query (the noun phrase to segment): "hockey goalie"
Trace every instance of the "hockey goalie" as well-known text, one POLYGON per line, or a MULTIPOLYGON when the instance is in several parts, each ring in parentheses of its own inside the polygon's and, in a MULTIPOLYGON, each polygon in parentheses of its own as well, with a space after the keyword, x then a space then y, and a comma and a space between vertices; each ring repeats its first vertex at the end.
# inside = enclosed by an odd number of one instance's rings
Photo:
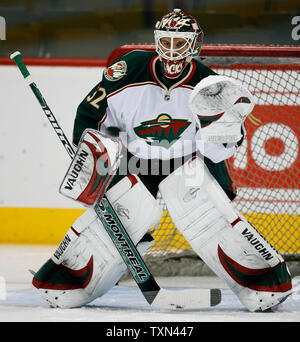
MULTIPOLYGON (((120 58, 104 70, 102 79, 83 100, 78 108, 74 126, 73 142, 83 154, 68 172, 63 184, 62 192, 68 197, 68 189, 72 191, 72 198, 90 204, 97 200, 100 193, 104 191, 133 241, 142 254, 154 242, 148 230, 158 224, 162 214, 156 198, 159 191, 176 226, 200 258, 225 282, 249 311, 264 311, 275 307, 286 299, 293 291, 291 277, 283 258, 233 206, 236 191, 227 160, 234 154, 246 135, 244 123, 254 106, 254 98, 245 86, 234 79, 219 75, 194 58, 200 54, 203 32, 195 19, 187 13, 177 9, 165 15, 156 25, 154 33, 156 52, 134 51, 120 58), (99 159, 113 171, 113 175, 94 173, 96 163, 99 159), (121 141, 104 134, 113 128, 117 132, 123 132, 121 141), (87 129, 92 129, 92 136, 87 140, 82 138, 87 129), (90 152, 82 152, 89 145, 90 152), (123 157, 117 162, 120 152, 123 157), (103 157, 104 149, 108 154, 103 157)), ((125 265, 92 207, 76 220, 53 255, 34 276, 33 284, 52 307, 69 308, 82 306, 101 296, 114 286, 126 269, 125 265)))

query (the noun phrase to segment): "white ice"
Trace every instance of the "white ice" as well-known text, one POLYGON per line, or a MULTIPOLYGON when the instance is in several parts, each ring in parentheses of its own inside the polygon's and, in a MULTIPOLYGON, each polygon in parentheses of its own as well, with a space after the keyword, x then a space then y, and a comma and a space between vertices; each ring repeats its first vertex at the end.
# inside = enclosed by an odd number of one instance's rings
POLYGON ((5 322, 108 322, 300 322, 300 292, 296 292, 280 305, 276 312, 260 313, 250 313, 242 306, 235 295, 226 286, 222 281, 215 277, 180 277, 156 278, 159 285, 166 288, 183 287, 222 288, 222 302, 217 306, 211 308, 195 310, 162 310, 151 307, 145 300, 137 286, 131 280, 121 282, 119 286, 115 286, 105 295, 82 308, 70 309, 65 310, 49 308, 48 304, 41 298, 38 292, 31 284, 32 277, 28 270, 30 269, 37 270, 51 255, 56 246, 0 245, 0 321, 5 322))

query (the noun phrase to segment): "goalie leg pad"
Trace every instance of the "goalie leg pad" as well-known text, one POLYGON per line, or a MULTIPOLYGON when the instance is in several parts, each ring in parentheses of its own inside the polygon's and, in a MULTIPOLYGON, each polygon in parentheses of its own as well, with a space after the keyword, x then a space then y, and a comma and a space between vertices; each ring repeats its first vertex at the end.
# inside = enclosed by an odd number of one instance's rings
MULTIPOLYGON (((103 295, 116 284, 126 269, 126 266, 94 210, 89 208, 84 214, 79 217, 68 231, 61 243, 51 258, 34 276, 33 285, 40 290, 43 298, 49 302, 51 306, 63 308, 80 307, 103 295)), ((107 192, 107 196, 128 233, 135 244, 139 242, 151 227, 157 224, 162 215, 162 209, 137 176, 130 176, 124 178, 107 192)), ((151 241, 143 241, 138 248, 141 254, 151 245, 151 241)))
POLYGON ((193 249, 202 259, 220 278, 224 279, 240 300, 250 311, 263 310, 279 303, 289 292, 291 288, 291 279, 283 259, 263 237, 236 211, 223 190, 209 172, 201 159, 197 158, 188 162, 165 179, 160 185, 160 191, 174 223, 189 243, 193 249), (194 175, 192 180, 190 174, 194 175))

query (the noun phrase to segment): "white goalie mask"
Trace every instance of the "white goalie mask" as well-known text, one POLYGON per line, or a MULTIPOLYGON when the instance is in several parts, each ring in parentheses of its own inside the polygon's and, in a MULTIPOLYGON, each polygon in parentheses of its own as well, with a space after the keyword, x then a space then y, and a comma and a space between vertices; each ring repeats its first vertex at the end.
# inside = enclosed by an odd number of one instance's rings
POLYGON ((199 55, 203 39, 203 32, 194 18, 189 14, 178 9, 174 9, 173 11, 165 15, 161 20, 156 23, 154 33, 156 50, 159 55, 164 67, 164 71, 167 78, 176 78, 180 76, 187 64, 191 61, 192 57, 199 55))

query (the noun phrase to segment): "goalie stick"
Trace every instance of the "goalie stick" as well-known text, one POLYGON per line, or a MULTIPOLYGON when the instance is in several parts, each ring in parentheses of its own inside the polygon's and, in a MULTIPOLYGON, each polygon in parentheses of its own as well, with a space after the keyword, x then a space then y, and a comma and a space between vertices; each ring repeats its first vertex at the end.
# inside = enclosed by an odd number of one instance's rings
MULTIPOLYGON (((197 289, 169 290, 160 288, 142 258, 136 247, 115 212, 110 202, 104 194, 100 202, 95 205, 94 209, 118 251, 148 303, 155 307, 167 309, 190 309, 203 308, 218 305, 221 301, 221 291, 218 289, 197 289), (132 266, 131 261, 124 249, 118 242, 110 225, 105 218, 105 214, 109 214, 113 219, 123 237, 126 242, 126 249, 130 249, 131 255, 134 255, 135 259, 139 264, 142 271, 137 272, 137 268, 132 266)), ((30 87, 55 131, 69 155, 73 159, 75 155, 73 148, 58 123, 56 119, 37 86, 34 82, 28 70, 21 57, 21 53, 17 51, 11 54, 10 58, 14 61, 30 87)))

